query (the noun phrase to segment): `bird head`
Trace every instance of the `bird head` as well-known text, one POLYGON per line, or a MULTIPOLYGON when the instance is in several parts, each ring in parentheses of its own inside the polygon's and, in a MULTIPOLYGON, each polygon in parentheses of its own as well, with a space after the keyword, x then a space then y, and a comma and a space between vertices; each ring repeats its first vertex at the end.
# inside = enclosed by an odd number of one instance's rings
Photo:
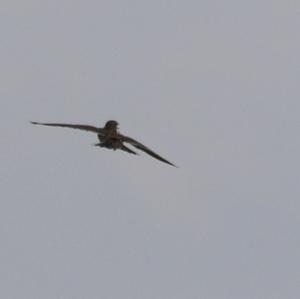
POLYGON ((105 129, 113 129, 117 130, 118 128, 118 122, 114 120, 110 120, 108 121, 107 121, 105 125, 105 129))

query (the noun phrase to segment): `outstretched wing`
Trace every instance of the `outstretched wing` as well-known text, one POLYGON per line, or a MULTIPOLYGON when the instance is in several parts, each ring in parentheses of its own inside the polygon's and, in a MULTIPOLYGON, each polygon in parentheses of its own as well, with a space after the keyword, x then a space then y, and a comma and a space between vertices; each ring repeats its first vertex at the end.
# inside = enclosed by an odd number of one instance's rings
POLYGON ((178 167, 177 166, 165 159, 141 143, 129 137, 125 136, 122 135, 122 141, 125 142, 129 143, 133 146, 145 152, 151 156, 163 162, 173 166, 176 167, 178 167))
POLYGON ((48 126, 61 127, 65 127, 70 128, 83 130, 93 132, 99 134, 104 134, 104 130, 101 128, 93 127, 95 126, 77 124, 73 124, 55 123, 48 123, 32 122, 31 120, 31 124, 48 126))

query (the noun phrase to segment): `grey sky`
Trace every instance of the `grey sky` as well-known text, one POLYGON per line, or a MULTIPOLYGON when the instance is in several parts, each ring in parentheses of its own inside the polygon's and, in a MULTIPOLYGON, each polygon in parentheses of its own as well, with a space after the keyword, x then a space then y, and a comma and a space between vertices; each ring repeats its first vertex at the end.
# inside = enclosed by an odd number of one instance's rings
POLYGON ((50 298, 195 299, 300 298, 300 202, 299 172, 300 48, 300 2, 287 0, 219 1, 150 1, 2 0, 0 6, 0 100, 1 144, 0 193, 0 298, 50 298), (138 156, 91 147, 97 140, 93 134, 69 129, 30 126, 28 120, 88 123, 101 126, 109 119, 118 119, 122 132, 135 138, 178 165, 179 169, 168 166, 142 153, 138 156))

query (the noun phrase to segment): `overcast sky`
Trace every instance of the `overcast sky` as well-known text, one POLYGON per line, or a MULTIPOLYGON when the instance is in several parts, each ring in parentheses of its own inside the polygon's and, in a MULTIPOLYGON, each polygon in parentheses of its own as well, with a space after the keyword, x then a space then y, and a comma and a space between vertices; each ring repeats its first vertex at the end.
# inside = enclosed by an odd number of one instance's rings
POLYGON ((300 133, 300 2, 295 0, 211 1, 61 0, 2 0, 0 6, 0 121, 1 125, 0 210, 0 297, 7 299, 21 298, 66 299, 201 299, 289 299, 300 298, 300 183, 300 133), (98 138, 91 133, 69 129, 31 126, 28 121, 83 123, 101 126, 109 119, 118 120, 122 133, 132 136, 177 165, 178 169, 162 163, 143 153, 139 156, 93 147, 98 138))

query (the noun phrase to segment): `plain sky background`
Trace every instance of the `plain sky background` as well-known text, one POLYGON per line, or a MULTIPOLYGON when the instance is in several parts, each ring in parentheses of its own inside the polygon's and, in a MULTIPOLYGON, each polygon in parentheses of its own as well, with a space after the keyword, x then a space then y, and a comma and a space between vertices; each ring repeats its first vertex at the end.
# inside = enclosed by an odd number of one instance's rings
POLYGON ((0 121, 1 125, 0 210, 0 298, 82 299, 111 298, 134 299, 292 299, 300 297, 300 157, 300 4, 299 0, 203 1, 71 0, 2 0, 0 6, 0 121), (137 139, 177 165, 178 169, 162 163, 143 153, 139 156, 92 147, 97 140, 94 134, 71 129, 30 126, 29 120, 55 122, 84 123, 101 126, 109 119, 119 120, 121 132, 137 139))

